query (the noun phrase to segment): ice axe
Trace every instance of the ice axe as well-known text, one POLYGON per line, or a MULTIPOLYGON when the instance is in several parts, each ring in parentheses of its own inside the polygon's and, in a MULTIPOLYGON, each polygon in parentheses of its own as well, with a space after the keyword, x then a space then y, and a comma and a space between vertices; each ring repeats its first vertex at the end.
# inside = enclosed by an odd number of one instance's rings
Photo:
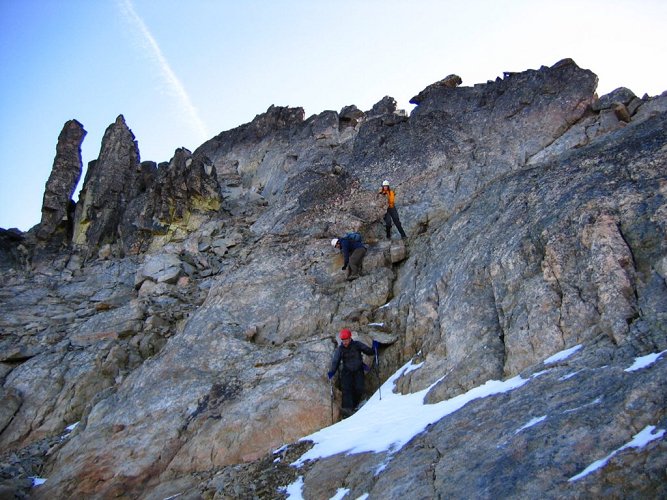
POLYGON ((373 346, 375 361, 375 368, 378 385, 378 389, 379 397, 380 401, 382 399, 381 392, 381 387, 379 373, 379 361, 378 350, 379 342, 375 340, 373 340, 373 346))
POLYGON ((331 402, 331 425, 335 424, 334 423, 333 418, 333 382, 330 378, 329 381, 329 391, 331 402))

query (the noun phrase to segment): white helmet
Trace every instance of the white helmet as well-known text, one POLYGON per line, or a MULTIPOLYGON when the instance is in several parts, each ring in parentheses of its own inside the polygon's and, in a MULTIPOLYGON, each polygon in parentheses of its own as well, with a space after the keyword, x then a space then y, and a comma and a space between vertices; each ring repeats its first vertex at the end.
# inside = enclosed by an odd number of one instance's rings
POLYGON ((335 238, 331 240, 331 244, 333 248, 334 247, 338 244, 339 241, 338 238, 335 238))
POLYGON ((384 180, 382 184, 382 186, 389 186, 390 184, 388 180, 384 180))

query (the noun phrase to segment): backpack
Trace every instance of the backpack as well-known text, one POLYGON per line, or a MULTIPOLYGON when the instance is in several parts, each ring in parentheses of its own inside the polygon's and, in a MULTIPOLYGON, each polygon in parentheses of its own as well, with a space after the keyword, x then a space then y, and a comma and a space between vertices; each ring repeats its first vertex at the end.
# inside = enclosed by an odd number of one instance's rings
POLYGON ((358 232, 349 232, 343 237, 346 239, 353 241, 362 242, 362 237, 360 233, 358 232))

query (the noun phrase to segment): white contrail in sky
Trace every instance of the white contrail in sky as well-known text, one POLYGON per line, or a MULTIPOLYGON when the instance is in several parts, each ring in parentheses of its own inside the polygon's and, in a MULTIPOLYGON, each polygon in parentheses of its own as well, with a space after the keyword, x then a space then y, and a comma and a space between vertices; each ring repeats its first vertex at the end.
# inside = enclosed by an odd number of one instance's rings
POLYGON ((198 113, 184 87, 172 69, 162 52, 157 42, 146 25, 136 11, 131 0, 119 0, 119 5, 125 16, 131 24, 135 25, 144 41, 149 54, 159 66, 163 77, 169 89, 171 89, 176 96, 180 104, 188 116, 192 125, 196 130, 202 141, 209 138, 209 134, 207 128, 198 113))

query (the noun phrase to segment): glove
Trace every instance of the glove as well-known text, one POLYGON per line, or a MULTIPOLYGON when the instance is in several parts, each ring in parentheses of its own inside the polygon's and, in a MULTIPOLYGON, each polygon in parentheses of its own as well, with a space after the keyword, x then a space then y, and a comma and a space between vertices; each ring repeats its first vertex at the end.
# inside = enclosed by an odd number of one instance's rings
POLYGON ((329 380, 331 380, 333 377, 335 373, 336 372, 331 371, 330 370, 327 374, 329 380))
POLYGON ((378 347, 379 349, 380 344, 377 340, 373 340, 372 343, 372 347, 374 351, 377 351, 378 347))
POLYGON ((343 265, 342 269, 340 270, 346 270, 347 266, 348 265, 343 265))

